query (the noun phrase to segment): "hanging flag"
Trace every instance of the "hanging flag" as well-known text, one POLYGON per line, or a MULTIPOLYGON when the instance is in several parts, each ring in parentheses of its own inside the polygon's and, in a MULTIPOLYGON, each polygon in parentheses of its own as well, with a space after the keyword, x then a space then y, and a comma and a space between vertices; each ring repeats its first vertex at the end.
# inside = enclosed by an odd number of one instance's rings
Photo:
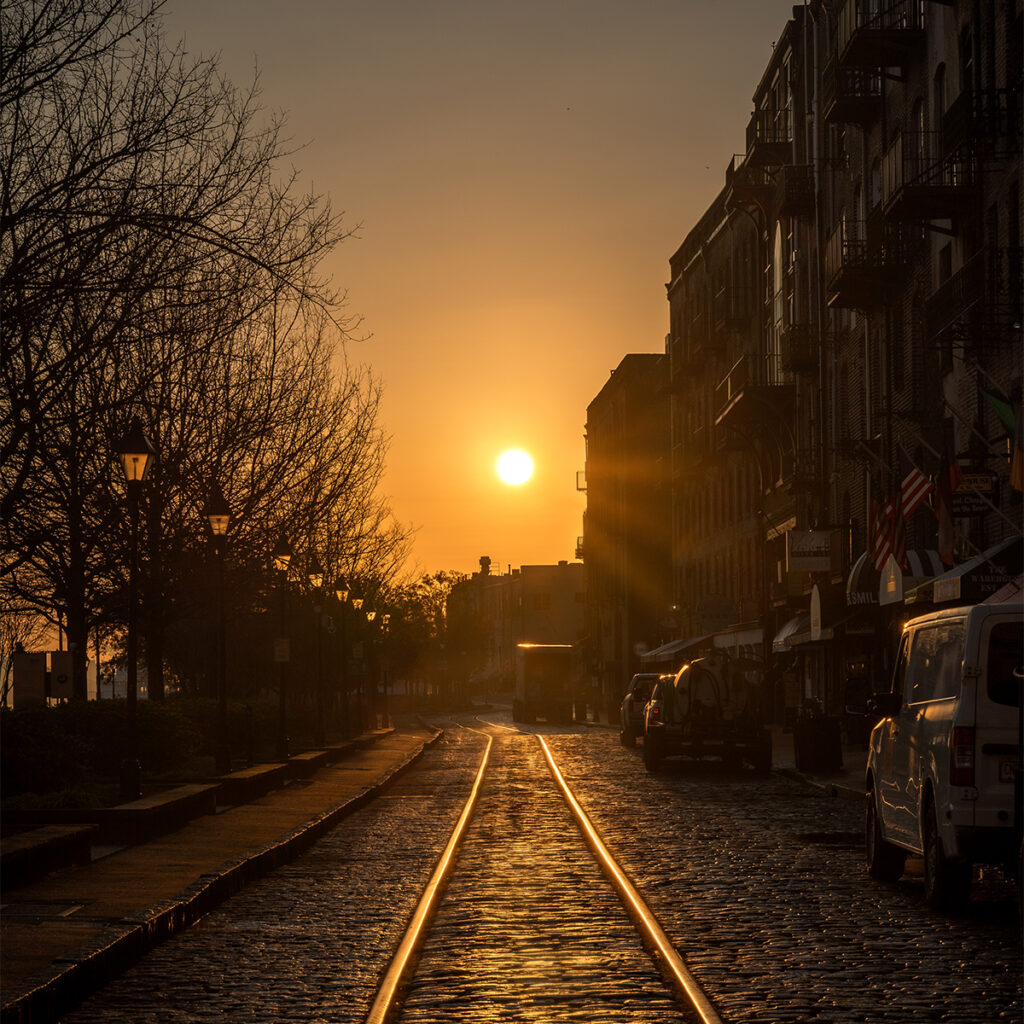
POLYGON ((894 493, 892 500, 886 505, 890 511, 891 539, 891 554, 901 569, 906 569, 907 565, 906 544, 906 530, 902 499, 900 493, 894 493))
POLYGON ((1016 432, 1015 428, 1017 418, 1014 406, 1008 398, 996 389, 980 386, 981 392, 991 408, 1005 428, 1007 436, 1013 438, 1016 432))
POLYGON ((902 448, 899 448, 900 471, 902 476, 901 493, 902 514, 905 520, 909 518, 925 500, 931 491, 933 486, 931 482, 908 457, 902 448))
POLYGON ((876 571, 880 572, 892 551, 892 543, 893 535, 891 521, 891 503, 886 503, 884 507, 873 498, 870 503, 869 514, 873 564, 876 571))

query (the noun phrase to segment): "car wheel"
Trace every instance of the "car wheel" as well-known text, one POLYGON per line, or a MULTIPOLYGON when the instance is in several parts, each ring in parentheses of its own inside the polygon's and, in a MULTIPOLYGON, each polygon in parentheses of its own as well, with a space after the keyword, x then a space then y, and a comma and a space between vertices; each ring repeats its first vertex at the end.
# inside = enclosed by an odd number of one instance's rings
POLYGON ((939 909, 956 911, 968 903, 972 869, 971 863, 950 860, 945 857, 938 831, 934 808, 929 807, 926 812, 923 837, 925 898, 930 905, 939 909))
POLYGON ((632 730, 627 728, 620 731, 620 741, 624 747, 631 748, 635 747, 636 738, 635 734, 632 730))
POLYGON ((657 772, 660 766, 662 758, 660 741, 655 733, 648 732, 645 736, 644 743, 644 761, 646 770, 652 773, 657 772))
POLYGON ((905 871, 906 854, 904 850, 888 842, 882 837, 879 824, 875 797, 873 789, 867 795, 865 815, 865 845, 868 873, 877 880, 891 882, 898 880, 905 871))

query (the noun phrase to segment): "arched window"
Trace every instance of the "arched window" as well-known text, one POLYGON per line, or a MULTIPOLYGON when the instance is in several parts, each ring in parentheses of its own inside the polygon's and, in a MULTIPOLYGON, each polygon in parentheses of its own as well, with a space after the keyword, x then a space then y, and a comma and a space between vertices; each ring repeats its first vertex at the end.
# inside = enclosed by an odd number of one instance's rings
POLYGON ((872 162, 870 172, 870 207, 872 211, 878 207, 882 200, 881 171, 880 160, 876 157, 872 162))

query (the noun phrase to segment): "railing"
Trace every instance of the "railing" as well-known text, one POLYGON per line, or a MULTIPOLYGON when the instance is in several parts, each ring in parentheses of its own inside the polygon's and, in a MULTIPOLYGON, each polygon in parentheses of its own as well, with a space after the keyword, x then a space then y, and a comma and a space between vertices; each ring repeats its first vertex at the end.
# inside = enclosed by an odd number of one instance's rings
POLYGON ((784 166, 780 175, 776 198, 781 213, 788 215, 806 215, 814 212, 815 186, 812 164, 784 166))
POLYGON ((792 140, 790 109, 788 107, 779 109, 763 108, 754 112, 748 125, 746 137, 748 154, 756 144, 789 144, 792 140))
POLYGON ((868 110, 873 110, 880 105, 882 94, 882 76, 878 71, 841 65, 833 58, 825 65, 822 89, 826 111, 837 110, 837 121, 860 121, 868 110))
POLYGON ((883 31, 918 30, 924 27, 923 0, 848 0, 839 14, 837 25, 837 50, 841 57, 856 33, 860 31, 883 31))
POLYGON ((973 164, 968 156, 958 152, 940 158, 939 151, 941 132, 904 132, 896 136, 883 158, 883 203, 888 204, 906 187, 952 190, 969 187, 974 181, 973 164))
POLYGON ((806 323, 790 324, 783 328, 781 339, 782 359, 782 368, 790 372, 804 373, 816 370, 818 366, 818 349, 817 340, 813 325, 806 323))
POLYGON ((965 144, 977 144, 990 140, 1006 152, 1020 152, 1022 133, 1021 90, 1002 89, 980 90, 975 91, 967 89, 956 98, 942 117, 941 141, 943 154, 948 154, 965 144))
POLYGON ((925 305, 925 328, 928 339, 936 337, 970 311, 974 306, 983 301, 990 303, 994 315, 1002 311, 1009 320, 1014 313, 1019 314, 1022 304, 1021 291, 1021 277, 1022 255, 1020 249, 986 249, 976 253, 929 297, 925 305))

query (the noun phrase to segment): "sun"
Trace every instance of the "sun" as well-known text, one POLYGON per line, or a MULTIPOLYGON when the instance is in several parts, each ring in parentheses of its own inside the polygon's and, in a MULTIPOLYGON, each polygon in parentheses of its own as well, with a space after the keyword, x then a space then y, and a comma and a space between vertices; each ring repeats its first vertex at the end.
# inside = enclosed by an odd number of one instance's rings
POLYGON ((533 462, 531 458, 526 452, 516 449, 512 449, 504 452, 497 461, 496 467, 499 477, 506 483, 512 485, 520 485, 526 482, 533 474, 533 462))

